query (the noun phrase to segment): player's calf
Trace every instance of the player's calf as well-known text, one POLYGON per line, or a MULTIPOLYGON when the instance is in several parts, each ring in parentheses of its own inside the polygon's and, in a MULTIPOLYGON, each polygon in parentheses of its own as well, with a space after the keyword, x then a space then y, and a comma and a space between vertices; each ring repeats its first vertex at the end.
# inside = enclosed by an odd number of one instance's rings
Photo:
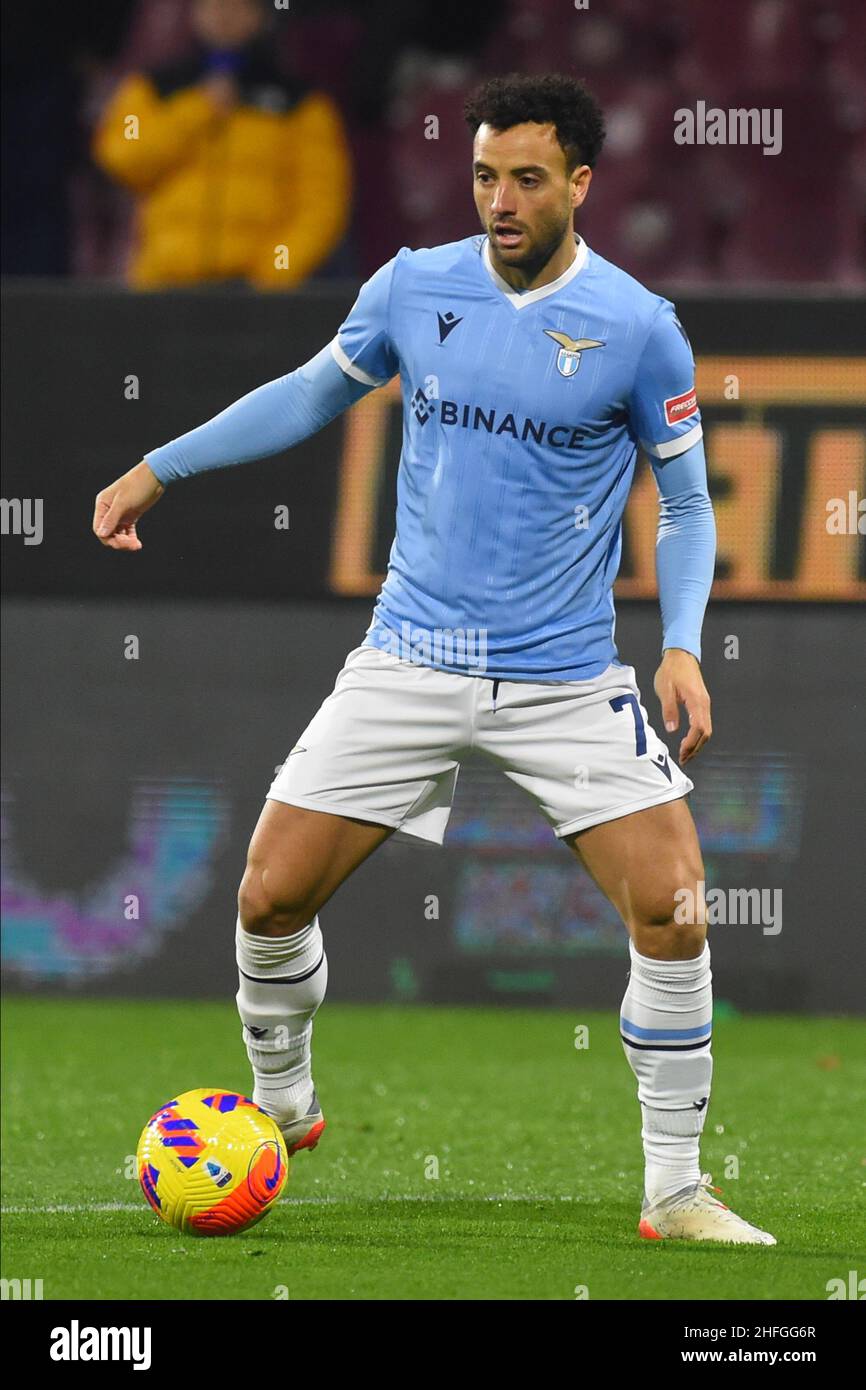
POLYGON ((317 912, 352 869, 392 832, 388 828, 267 800, 252 839, 245 873, 239 890, 236 949, 239 977, 237 1004, 243 1027, 243 1038, 254 1075, 253 1099, 281 1125, 290 1152, 315 1145, 324 1126, 311 1072, 311 1041, 314 1016, 324 998, 327 981, 327 962, 317 912))
POLYGON ((696 887, 703 875, 701 864, 682 859, 670 866, 666 875, 632 893, 629 925, 631 972, 621 1011, 621 1035, 625 1054, 638 1082, 645 1161, 645 1200, 658 1201, 700 1181, 699 1145, 709 1102, 713 1067, 711 1051, 712 1007, 710 957, 703 914, 695 909, 696 887))
POLYGON ((235 999, 243 1026, 243 1038, 254 1076, 253 1099, 281 1125, 292 1124, 307 1114, 315 1097, 311 1066, 311 1040, 314 1015, 324 998, 327 982, 327 961, 317 915, 302 929, 286 935, 269 936, 250 933, 238 918, 236 930, 236 954, 240 985, 235 999))
POLYGON ((631 971, 621 1010, 620 1025, 624 1053, 637 1079, 642 1118, 642 1137, 645 1159, 645 1197, 654 1201, 698 1182, 700 1175, 699 1143, 709 1102, 713 1067, 711 1051, 712 1013, 710 954, 707 944, 695 958, 654 958, 643 954, 630 942, 631 971))
POLYGON ((313 1084, 311 1042, 314 1016, 324 998, 327 981, 327 963, 317 911, 323 897, 314 888, 321 883, 321 855, 312 854, 308 831, 326 819, 296 808, 268 802, 251 842, 245 872, 239 890, 235 948, 240 982, 236 1000, 243 1027, 243 1039, 254 1076, 253 1099, 280 1124, 290 1148, 313 1147, 324 1125, 313 1084))

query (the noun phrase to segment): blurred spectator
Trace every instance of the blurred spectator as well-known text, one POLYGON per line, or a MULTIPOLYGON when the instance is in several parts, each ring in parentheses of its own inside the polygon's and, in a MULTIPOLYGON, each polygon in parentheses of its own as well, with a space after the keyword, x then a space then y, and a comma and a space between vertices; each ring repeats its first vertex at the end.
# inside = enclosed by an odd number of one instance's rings
POLYGON ((369 275, 401 245, 432 245, 476 230, 470 192, 470 145, 462 115, 463 96, 484 76, 506 71, 563 71, 584 77, 605 111, 609 139, 579 227, 595 250, 652 284, 815 280, 862 285, 866 220, 866 3, 862 0, 726 0, 723 9, 686 0, 609 0, 580 9, 565 0, 300 0, 278 10, 266 0, 86 0, 3 0, 3 272, 116 277, 131 263, 135 285, 240 280, 285 289, 316 274, 369 275), (748 145, 678 145, 673 138, 675 111, 706 106, 783 109, 782 152, 769 158, 748 145), (345 237, 352 182, 358 190, 350 237, 345 237), (275 247, 288 247, 288 269, 275 266, 275 247), (138 139, 126 139, 129 116, 139 117, 138 139), (137 251, 131 257, 133 216, 137 223, 137 251), (352 113, 347 132, 337 111, 352 113))
POLYGON ((191 17, 196 47, 187 57, 166 67, 130 74, 115 93, 102 116, 94 139, 94 155, 99 165, 138 194, 137 245, 129 276, 134 286, 147 288, 241 279, 265 289, 287 289, 308 278, 326 261, 344 235, 348 221, 351 184, 350 158, 341 118, 332 99, 279 68, 270 53, 268 9, 263 0, 191 0, 191 17))

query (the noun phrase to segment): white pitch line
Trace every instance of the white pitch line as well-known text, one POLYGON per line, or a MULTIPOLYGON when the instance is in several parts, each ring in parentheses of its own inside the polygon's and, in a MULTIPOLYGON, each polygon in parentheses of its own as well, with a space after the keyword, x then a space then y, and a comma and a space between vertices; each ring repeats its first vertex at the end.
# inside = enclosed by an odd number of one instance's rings
MULTIPOLYGON (((580 1200, 568 1195, 540 1194, 441 1194, 383 1194, 376 1198, 324 1196, 294 1197, 279 1199, 278 1206, 350 1205, 359 1202, 404 1203, 414 1202, 431 1203, 454 1201, 489 1203, 569 1202, 580 1200)), ((107 1212, 149 1212, 147 1204, 142 1198, 140 1202, 66 1203, 39 1205, 5 1205, 0 1208, 0 1215, 55 1214, 83 1214, 107 1212)))

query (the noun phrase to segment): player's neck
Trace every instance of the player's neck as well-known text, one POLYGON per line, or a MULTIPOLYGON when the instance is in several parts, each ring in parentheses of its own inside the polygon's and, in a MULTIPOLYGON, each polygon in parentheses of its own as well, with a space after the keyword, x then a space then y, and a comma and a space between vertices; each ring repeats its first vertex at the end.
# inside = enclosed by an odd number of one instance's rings
POLYGON ((570 230, 561 243, 544 265, 538 268, 513 266, 502 262, 493 244, 489 242, 490 262, 500 277, 508 283, 513 289, 521 291, 538 289, 559 279, 571 266, 577 255, 577 245, 574 232, 570 230))

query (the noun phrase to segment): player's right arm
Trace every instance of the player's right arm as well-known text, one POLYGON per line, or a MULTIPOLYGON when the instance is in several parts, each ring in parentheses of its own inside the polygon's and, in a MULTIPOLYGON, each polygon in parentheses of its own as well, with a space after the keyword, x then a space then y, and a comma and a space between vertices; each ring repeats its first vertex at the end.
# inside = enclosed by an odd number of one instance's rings
POLYGON ((135 522, 160 498, 169 482, 205 471, 274 455, 312 435, 367 393, 390 380, 400 365, 389 332, 391 281, 400 253, 366 282, 336 338, 303 366, 250 392, 209 421, 146 455, 144 460, 97 495, 92 529, 103 545, 120 550, 141 550, 135 522))

